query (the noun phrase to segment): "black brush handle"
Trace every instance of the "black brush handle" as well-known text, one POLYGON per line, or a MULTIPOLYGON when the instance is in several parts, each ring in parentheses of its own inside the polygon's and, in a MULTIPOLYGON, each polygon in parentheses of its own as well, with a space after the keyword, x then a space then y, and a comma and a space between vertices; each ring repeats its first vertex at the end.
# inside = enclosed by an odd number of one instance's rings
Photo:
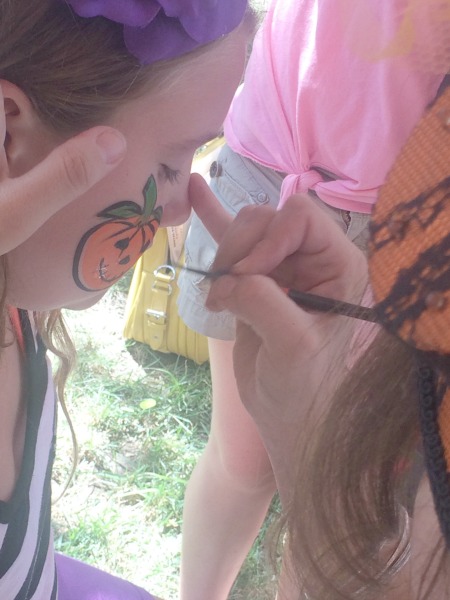
POLYGON ((378 322, 378 318, 375 309, 345 302, 329 298, 314 294, 291 289, 287 294, 295 303, 303 308, 321 312, 327 312, 371 322, 378 322))
MULTIPOLYGON (((326 312, 354 318, 370 322, 378 322, 378 318, 375 309, 361 306, 337 300, 306 292, 290 289, 288 295, 296 304, 303 308, 321 312, 326 312)), ((208 271, 190 267, 182 266, 186 271, 196 273, 210 279, 215 279, 230 272, 226 268, 213 271, 208 271)))

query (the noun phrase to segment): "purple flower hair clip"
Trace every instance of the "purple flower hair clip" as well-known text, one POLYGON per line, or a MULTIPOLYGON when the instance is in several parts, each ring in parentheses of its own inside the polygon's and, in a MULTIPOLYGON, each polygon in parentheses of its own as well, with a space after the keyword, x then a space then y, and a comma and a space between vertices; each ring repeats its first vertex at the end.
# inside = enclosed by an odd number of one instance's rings
POLYGON ((124 26, 124 41, 128 51, 138 59, 141 64, 150 64, 157 61, 182 55, 200 46, 215 40, 236 28, 242 20, 248 4, 247 0, 63 0, 81 17, 103 16, 124 26))

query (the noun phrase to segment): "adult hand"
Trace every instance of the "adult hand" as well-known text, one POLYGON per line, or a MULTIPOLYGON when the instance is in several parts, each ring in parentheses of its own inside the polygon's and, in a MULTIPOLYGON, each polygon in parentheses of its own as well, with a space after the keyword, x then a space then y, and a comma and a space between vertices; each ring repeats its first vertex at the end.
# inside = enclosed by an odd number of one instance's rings
MULTIPOLYGON (((95 127, 72 138, 59 146, 34 168, 21 177, 9 178, 8 163, 4 143, 0 152, 0 255, 8 252, 19 245, 29 237, 56 212, 83 194, 117 166, 126 153, 126 142, 121 133, 109 127, 95 127)), ((0 137, 3 143, 6 137, 5 114, 3 108, 0 112, 0 137)), ((3 106, 3 98, 0 91, 0 105, 3 106)))
POLYGON ((280 211, 257 207, 242 210, 230 227, 223 231, 224 222, 211 206, 205 211, 206 199, 198 200, 199 213, 220 243, 214 268, 231 268, 233 275, 225 275, 212 284, 207 306, 214 310, 229 309, 238 318, 234 360, 235 373, 242 400, 257 424, 272 461, 282 498, 286 501, 295 462, 291 460, 299 435, 305 435, 304 420, 313 408, 321 412, 345 369, 345 355, 353 330, 351 320, 347 318, 308 312, 300 308, 287 297, 281 286, 348 301, 359 301, 366 284, 366 263, 364 257, 320 208, 305 196, 293 196, 280 211), (328 376, 334 369, 336 376, 328 376))

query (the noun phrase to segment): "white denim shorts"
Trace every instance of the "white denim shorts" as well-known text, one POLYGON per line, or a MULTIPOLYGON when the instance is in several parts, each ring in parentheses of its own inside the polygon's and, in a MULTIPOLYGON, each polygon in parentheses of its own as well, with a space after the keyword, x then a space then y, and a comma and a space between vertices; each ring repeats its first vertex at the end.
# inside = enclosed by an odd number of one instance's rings
MULTIPOLYGON (((268 204, 276 209, 279 200, 283 174, 260 165, 232 151, 228 146, 224 146, 210 168, 210 187, 224 208, 234 216, 246 205, 257 205, 268 204)), ((182 271, 179 280, 180 293, 178 300, 179 314, 189 327, 209 337, 225 340, 233 340, 235 336, 235 318, 227 311, 213 313, 207 310, 204 305, 209 289, 209 281, 202 276, 182 271)), ((186 264, 203 270, 210 270, 218 247, 195 214, 192 219, 186 243, 186 264)), ((322 202, 312 191, 311 197, 342 229, 357 246, 364 251, 367 247, 369 215, 336 209, 322 202)))

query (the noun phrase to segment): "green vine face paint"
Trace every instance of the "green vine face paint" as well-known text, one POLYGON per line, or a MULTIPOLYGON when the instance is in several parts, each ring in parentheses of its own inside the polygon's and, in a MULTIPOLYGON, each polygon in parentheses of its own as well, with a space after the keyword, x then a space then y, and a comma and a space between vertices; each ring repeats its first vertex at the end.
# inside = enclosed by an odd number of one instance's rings
POLYGON ((155 208, 157 197, 157 189, 153 174, 147 181, 143 190, 144 204, 143 208, 136 203, 128 200, 118 202, 100 212, 97 216, 105 221, 88 230, 80 241, 76 250, 73 265, 73 278, 78 287, 86 291, 100 291, 110 286, 122 277, 136 262, 139 258, 151 245, 160 223, 163 211, 162 205, 155 208))

